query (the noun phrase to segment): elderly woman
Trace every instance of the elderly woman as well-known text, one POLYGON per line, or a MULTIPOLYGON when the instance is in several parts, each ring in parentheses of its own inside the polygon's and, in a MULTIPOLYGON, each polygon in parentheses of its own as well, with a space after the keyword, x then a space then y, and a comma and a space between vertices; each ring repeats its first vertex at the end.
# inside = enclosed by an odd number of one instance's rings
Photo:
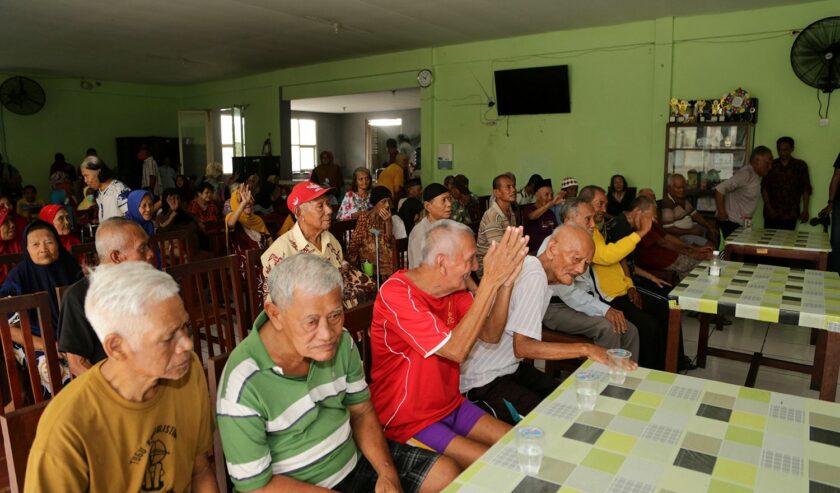
POLYGON ((263 220, 253 212, 254 200, 249 184, 243 184, 232 193, 230 200, 231 212, 226 215, 225 222, 228 244, 232 253, 239 257, 241 272, 244 277, 247 268, 246 251, 254 249, 263 250, 268 246, 271 236, 263 220))
POLYGON ((41 209, 39 213, 40 219, 54 226, 59 235, 61 244, 67 251, 71 251, 72 247, 81 243, 81 242, 71 231, 69 214, 66 207, 62 205, 48 205, 41 209))
POLYGON ((627 182, 623 175, 618 174, 611 176, 610 185, 608 188, 607 201, 607 208, 606 215, 610 218, 614 217, 623 212, 630 210, 630 206, 636 196, 635 188, 628 188, 627 182))
MULTIPOLYGON (((74 257, 61 246, 59 235, 52 225, 40 220, 35 220, 25 229, 23 238, 24 260, 13 268, 0 286, 0 297, 16 296, 44 291, 48 294, 50 301, 50 313, 53 327, 57 327, 59 308, 56 293, 56 288, 74 283, 82 277, 82 269, 74 257)), ((41 330, 36 313, 30 313, 32 335, 41 336, 41 330)), ((12 328, 12 341, 22 341, 21 328, 12 328)), ((16 351, 20 360, 24 358, 22 347, 15 343, 16 351)), ((45 396, 51 393, 50 386, 44 385, 45 396)), ((35 346, 42 348, 42 342, 38 341, 35 346)), ((43 358, 42 352, 37 358, 43 358)), ((69 379, 69 370, 65 376, 69 379)))
POLYGON ((545 238, 549 237, 558 225, 555 213, 552 208, 557 205, 564 203, 564 197, 561 192, 554 196, 551 179, 542 179, 535 184, 535 203, 521 206, 521 213, 525 234, 529 236, 529 253, 535 255, 545 238))
POLYGON ((341 203, 337 216, 337 220, 341 221, 358 218, 360 214, 370 209, 371 203, 369 199, 371 182, 372 182, 370 170, 364 167, 360 167, 354 170, 351 191, 347 192, 341 203))
MULTIPOLYGON (((0 206, 0 255, 5 255, 19 253, 22 251, 21 244, 21 239, 22 229, 18 229, 15 223, 11 209, 0 206)), ((4 281, 8 273, 9 269, 8 263, 0 266, 0 284, 4 281)))
POLYGON ((123 217, 127 209, 127 199, 130 189, 124 184, 113 177, 113 173, 109 167, 96 156, 87 156, 80 166, 81 173, 86 185, 99 192, 95 198, 98 208, 98 220, 101 222, 111 217, 123 217))
POLYGON ((379 271, 382 278, 389 276, 394 272, 393 255, 394 238, 392 216, 390 210, 392 198, 389 188, 378 186, 371 191, 370 200, 374 205, 372 209, 361 214, 354 230, 348 247, 347 260, 354 266, 367 263, 377 266, 376 249, 377 237, 370 232, 373 228, 381 232, 378 236, 379 252, 379 271))
POLYGON ((332 210, 328 204, 328 189, 311 182, 303 182, 296 185, 287 199, 289 208, 294 214, 297 221, 290 230, 275 240, 261 257, 263 273, 260 289, 264 296, 268 294, 265 282, 272 268, 286 258, 301 253, 318 255, 325 258, 335 267, 341 270, 345 282, 344 297, 345 306, 352 307, 358 304, 358 298, 362 293, 372 294, 375 287, 374 281, 345 262, 340 242, 329 232, 332 210))
POLYGON ((139 224, 149 237, 153 236, 156 231, 156 225, 153 219, 153 210, 154 206, 152 193, 145 190, 138 190, 130 193, 128 197, 128 209, 125 217, 139 224))

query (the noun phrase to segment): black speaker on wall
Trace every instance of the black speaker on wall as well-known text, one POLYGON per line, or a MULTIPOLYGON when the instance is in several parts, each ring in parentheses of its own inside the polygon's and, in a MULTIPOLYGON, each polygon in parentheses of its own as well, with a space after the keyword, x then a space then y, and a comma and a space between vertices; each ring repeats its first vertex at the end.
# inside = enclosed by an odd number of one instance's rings
POLYGON ((180 157, 178 139, 174 137, 163 137, 152 136, 148 137, 121 137, 116 139, 117 155, 117 162, 115 167, 113 163, 106 163, 117 171, 117 177, 132 189, 141 189, 142 175, 142 161, 137 158, 138 151, 142 145, 147 145, 157 163, 161 165, 168 159, 179 174, 180 172, 180 157))

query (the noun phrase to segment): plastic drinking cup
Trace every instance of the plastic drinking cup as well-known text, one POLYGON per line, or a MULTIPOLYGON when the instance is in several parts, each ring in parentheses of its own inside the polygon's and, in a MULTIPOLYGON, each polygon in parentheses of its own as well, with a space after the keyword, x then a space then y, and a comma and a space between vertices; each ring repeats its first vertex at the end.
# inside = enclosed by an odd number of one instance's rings
POLYGON ((607 353, 609 360, 609 379, 611 384, 624 384, 628 366, 632 353, 627 350, 619 348, 615 348, 607 351, 607 353))
POLYGON ((576 373, 576 384, 577 404, 579 409, 583 411, 592 411, 596 403, 598 392, 598 386, 599 378, 597 374, 588 370, 584 370, 576 373))
POLYGON ((530 475, 534 475, 539 472, 543 455, 543 450, 544 432, 541 428, 533 426, 527 426, 516 429, 516 445, 519 468, 522 473, 530 475))

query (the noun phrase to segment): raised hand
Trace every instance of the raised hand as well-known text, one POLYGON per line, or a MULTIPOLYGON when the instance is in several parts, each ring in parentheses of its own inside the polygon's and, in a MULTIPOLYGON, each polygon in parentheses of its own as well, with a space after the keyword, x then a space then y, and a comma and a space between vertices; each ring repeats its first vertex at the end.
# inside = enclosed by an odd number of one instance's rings
POLYGON ((249 186, 247 184, 243 184, 239 190, 240 195, 241 203, 246 204, 253 203, 253 196, 249 186))
POLYGON ((504 284, 508 286, 512 285, 518 275, 528 251, 528 237, 523 235, 523 227, 514 228, 508 227, 499 243, 493 242, 487 252, 484 259, 484 276, 482 281, 497 285, 504 284))

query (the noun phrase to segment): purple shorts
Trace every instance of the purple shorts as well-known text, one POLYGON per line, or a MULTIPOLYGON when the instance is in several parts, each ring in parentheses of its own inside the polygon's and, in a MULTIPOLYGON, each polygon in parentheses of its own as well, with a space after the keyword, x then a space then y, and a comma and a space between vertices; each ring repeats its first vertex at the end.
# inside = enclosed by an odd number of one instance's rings
POLYGON ((452 412, 441 420, 426 427, 408 440, 406 444, 438 452, 442 454, 456 436, 466 437, 480 418, 487 413, 468 400, 464 400, 462 404, 452 412))

